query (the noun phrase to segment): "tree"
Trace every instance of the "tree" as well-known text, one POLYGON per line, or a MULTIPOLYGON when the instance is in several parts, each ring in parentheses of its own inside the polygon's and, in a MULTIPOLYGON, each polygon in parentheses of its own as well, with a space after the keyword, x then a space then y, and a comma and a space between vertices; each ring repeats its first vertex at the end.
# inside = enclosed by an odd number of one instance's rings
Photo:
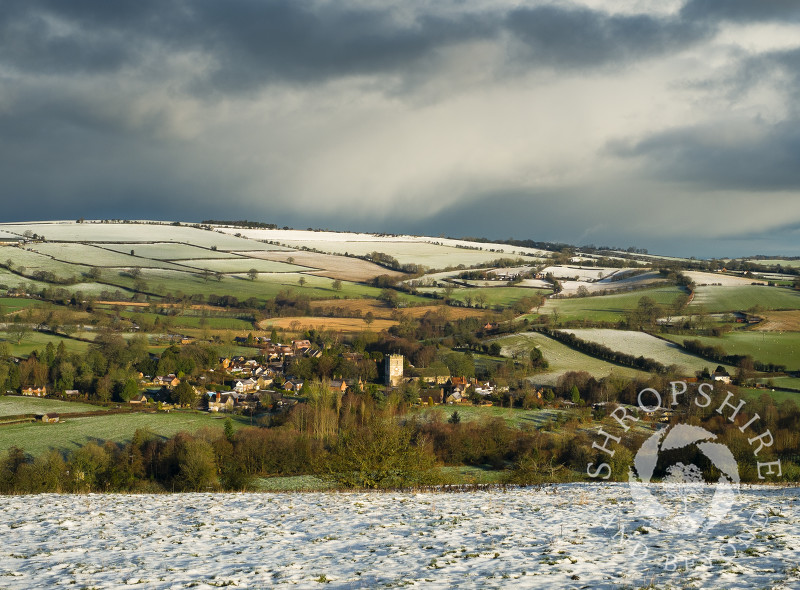
POLYGON ((131 378, 126 381, 119 395, 121 401, 126 402, 135 397, 139 393, 139 389, 138 384, 136 380, 131 378))
POLYGON ((251 268, 247 273, 248 276, 251 281, 253 281, 258 277, 258 273, 257 269, 253 268, 251 268))
POLYGON ((589 292, 588 288, 584 285, 580 285, 577 290, 577 296, 580 297, 585 297, 589 296, 589 292))
POLYGON ((233 423, 230 417, 226 417, 223 427, 225 436, 228 441, 232 443, 234 439, 234 430, 233 423))
POLYGON ((349 426, 341 431, 328 458, 323 465, 327 477, 346 487, 377 488, 393 488, 414 485, 435 483, 435 458, 430 448, 413 439, 413 428, 409 425, 400 425, 389 419, 374 418, 362 427, 349 426))
POLYGON ((305 285, 306 283, 306 279, 304 276, 300 276, 299 280, 298 278, 298 283, 301 287, 305 285))
POLYGON ((332 288, 337 291, 341 291, 342 289, 342 281, 338 279, 335 279, 332 284, 332 288))
POLYGON ((533 368, 548 368, 548 363, 541 351, 538 347, 534 347, 530 352, 529 357, 533 368))
POLYGON ((448 419, 448 423, 453 424, 458 424, 461 422, 461 418, 458 412, 459 411, 453 411, 449 418, 448 419))
POLYGON ((130 277, 134 279, 138 279, 141 275, 141 271, 142 272, 140 267, 133 267, 127 271, 130 277))
POLYGON ((374 322, 374 315, 372 311, 368 311, 363 317, 363 321, 369 326, 374 322))
POLYGON ((171 392, 171 400, 175 403, 182 405, 193 406, 196 402, 197 397, 194 388, 186 380, 182 380, 171 392))
POLYGON ((579 404, 581 400, 580 393, 579 389, 578 389, 577 385, 573 385, 570 391, 571 401, 576 404, 579 404))
POLYGON ((27 323, 20 321, 16 315, 13 322, 8 329, 8 332, 16 342, 18 346, 23 339, 27 339, 30 335, 31 330, 27 323))

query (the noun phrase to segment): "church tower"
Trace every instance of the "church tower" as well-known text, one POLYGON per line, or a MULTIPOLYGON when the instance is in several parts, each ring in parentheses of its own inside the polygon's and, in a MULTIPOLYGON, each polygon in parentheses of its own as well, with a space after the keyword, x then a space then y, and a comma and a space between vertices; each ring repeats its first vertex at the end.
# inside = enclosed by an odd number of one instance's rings
POLYGON ((403 355, 393 354, 385 358, 385 381, 387 385, 393 386, 397 386, 402 383, 403 375, 403 363, 404 359, 403 355))

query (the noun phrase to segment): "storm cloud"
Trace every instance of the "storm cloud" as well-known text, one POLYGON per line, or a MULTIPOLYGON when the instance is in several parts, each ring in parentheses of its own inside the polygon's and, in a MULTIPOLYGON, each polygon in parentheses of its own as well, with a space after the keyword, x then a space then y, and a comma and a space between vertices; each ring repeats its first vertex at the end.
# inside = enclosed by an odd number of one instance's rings
POLYGON ((782 248, 799 222, 800 114, 793 99, 800 87, 800 9, 795 1, 756 3, 735 0, 534 2, 523 4, 487 0, 408 2, 273 0, 184 0, 180 2, 76 0, 68 2, 8 0, 0 13, 0 182, 6 219, 115 217, 200 219, 212 217, 250 218, 306 227, 541 239, 555 241, 674 248, 697 248, 696 256, 729 248, 731 255, 782 248), (701 216, 719 215, 727 232, 702 232, 702 223, 686 222, 686 206, 701 216), (736 212, 757 201, 760 213, 743 219, 736 212))

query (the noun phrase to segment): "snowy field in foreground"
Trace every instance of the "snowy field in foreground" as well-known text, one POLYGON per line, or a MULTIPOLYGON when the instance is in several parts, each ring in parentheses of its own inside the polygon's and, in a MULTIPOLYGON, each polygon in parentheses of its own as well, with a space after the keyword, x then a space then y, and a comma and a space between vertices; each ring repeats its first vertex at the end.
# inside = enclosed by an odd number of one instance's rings
POLYGON ((87 496, 44 495, 3 498, 4 516, 0 525, 0 588, 71 587, 204 588, 222 586, 269 588, 278 586, 352 588, 411 585, 428 588, 470 587, 581 588, 659 587, 736 588, 799 588, 800 576, 797 560, 800 538, 797 511, 800 490, 793 488, 742 488, 729 515, 711 531, 686 537, 653 529, 638 517, 627 484, 575 484, 525 490, 454 493, 181 494, 154 496, 91 495, 87 496))

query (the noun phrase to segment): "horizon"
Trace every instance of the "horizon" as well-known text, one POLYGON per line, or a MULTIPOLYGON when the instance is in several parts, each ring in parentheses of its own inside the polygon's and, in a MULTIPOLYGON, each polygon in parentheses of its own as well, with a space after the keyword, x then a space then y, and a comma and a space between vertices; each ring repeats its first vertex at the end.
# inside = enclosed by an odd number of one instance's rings
POLYGON ((650 255, 688 259, 709 260, 748 259, 762 257, 781 259, 791 259, 800 257, 798 254, 768 253, 760 252, 731 256, 701 256, 696 253, 682 254, 665 251, 655 251, 632 244, 625 245, 615 244, 595 244, 589 243, 579 244, 569 243, 557 240, 543 240, 536 237, 472 235, 454 235, 419 233, 414 232, 364 229, 359 230, 325 227, 294 227, 280 224, 272 220, 242 219, 238 220, 228 219, 213 220, 209 218, 194 220, 181 219, 107 218, 98 218, 94 219, 79 217, 75 219, 50 219, 2 221, 0 225, 11 225, 73 223, 79 220, 85 223, 112 223, 135 224, 157 223, 169 225, 177 222, 185 225, 204 224, 209 221, 213 221, 210 225, 228 225, 234 227, 247 223, 274 224, 277 230, 306 231, 335 233, 374 234, 452 239, 456 240, 508 244, 513 241, 531 241, 544 243, 554 247, 570 247, 578 249, 591 249, 626 252, 631 248, 650 255))
POLYGON ((181 219, 203 210, 203 217, 276 218, 286 225, 432 235, 515 236, 573 244, 626 244, 669 255, 711 257, 800 254, 800 115, 794 99, 800 89, 800 4, 711 0, 530 2, 522 6, 503 0, 427 3, 420 2, 233 0, 222 7, 194 0, 175 6, 146 2, 35 3, 11 0, 0 22, 0 155, 5 221, 29 219, 33 209, 54 217, 146 218, 181 219))

